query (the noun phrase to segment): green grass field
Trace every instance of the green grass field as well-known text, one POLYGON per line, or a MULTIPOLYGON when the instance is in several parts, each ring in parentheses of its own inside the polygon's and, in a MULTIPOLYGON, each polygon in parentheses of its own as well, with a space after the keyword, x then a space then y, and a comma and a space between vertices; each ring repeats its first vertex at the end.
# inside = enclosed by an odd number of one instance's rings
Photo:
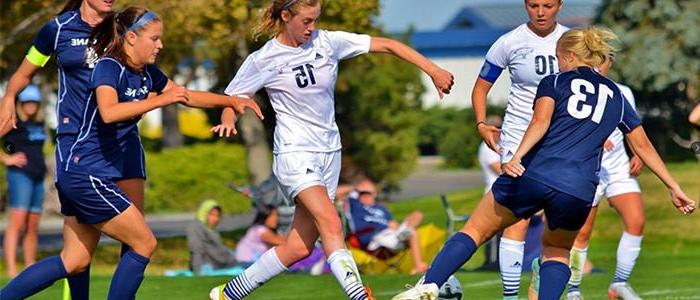
MULTIPOLYGON (((667 192, 656 178, 647 171, 640 179, 645 199, 647 219, 643 250, 630 282, 644 299, 700 299, 700 230, 700 215, 682 216, 670 205, 667 192)), ((187 262, 184 239, 169 239, 161 242, 138 295, 138 299, 207 299, 208 289, 229 279, 224 277, 192 278, 167 278, 157 275, 164 269, 185 267, 187 262)), ((622 230, 622 224, 613 210, 602 202, 589 251, 589 257, 597 267, 606 271, 585 277, 582 289, 586 299, 606 299, 607 287, 613 275, 617 242, 622 230)), ((332 276, 313 276, 297 274, 285 274, 274 279, 251 295, 249 299, 345 299, 332 276)), ((498 273, 461 271, 457 274, 465 291, 465 299, 500 299, 501 284, 498 273)), ((94 299, 106 299, 111 272, 114 267, 118 250, 115 246, 101 247, 94 263, 91 293, 94 299)), ((423 210, 428 221, 444 227, 445 217, 438 198, 433 196, 388 205, 398 218, 414 209, 423 210)), ((414 283, 418 277, 403 275, 367 275, 362 278, 372 288, 377 299, 387 299, 404 289, 404 285, 414 283)), ((675 178, 680 181, 688 194, 696 200, 700 194, 700 168, 696 162, 670 165, 675 178)), ((449 194, 450 201, 454 208, 461 212, 469 212, 476 204, 481 192, 479 188, 449 194)), ((31 299, 60 299, 62 284, 58 283, 31 299)), ((473 269, 483 261, 483 254, 477 253, 464 269, 473 269)), ((521 298, 525 297, 530 275, 524 273, 521 291, 521 298)), ((3 277, 0 281, 5 284, 7 279, 3 277)), ((226 236, 237 236, 236 232, 226 236)))

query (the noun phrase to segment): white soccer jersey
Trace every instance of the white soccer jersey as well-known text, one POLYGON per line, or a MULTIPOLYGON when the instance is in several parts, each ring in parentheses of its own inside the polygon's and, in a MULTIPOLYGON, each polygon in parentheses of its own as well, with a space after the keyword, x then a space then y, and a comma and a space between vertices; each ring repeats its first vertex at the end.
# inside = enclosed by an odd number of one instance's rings
MULTIPOLYGON (((563 33, 570 29, 557 23, 555 30, 546 37, 540 37, 530 30, 527 24, 523 24, 500 37, 491 47, 486 56, 486 61, 503 69, 508 68, 510 74, 511 84, 503 125, 503 130, 515 129, 524 132, 532 118, 533 110, 533 104, 539 82, 543 77, 559 72, 555 51, 557 42, 563 33)), ((519 144, 522 134, 520 134, 517 143, 519 144)))
MULTIPOLYGON (((629 173, 629 158, 625 150, 623 133, 619 129, 615 129, 608 139, 613 143, 614 147, 611 152, 604 151, 601 162, 601 176, 609 176, 612 174, 620 174, 623 176, 629 173)), ((634 109, 636 105, 634 96, 630 88, 624 85, 618 83, 617 85, 625 99, 630 103, 634 109)))
POLYGON ((480 165, 482 169, 482 173, 484 181, 485 188, 484 193, 485 194, 490 190, 492 185, 496 180, 500 174, 498 174, 492 169, 490 165, 494 163, 500 163, 500 155, 488 147, 485 142, 482 142, 479 147, 478 152, 478 158, 480 165))
POLYGON ((347 32, 316 30, 307 42, 296 48, 283 45, 274 38, 270 40, 261 48, 248 56, 224 92, 229 95, 252 98, 257 91, 264 87, 270 99, 272 106, 276 113, 276 124, 274 136, 274 154, 299 151, 320 152, 333 152, 341 149, 341 142, 338 128, 335 121, 334 102, 334 92, 339 61, 369 52, 371 37, 347 32))

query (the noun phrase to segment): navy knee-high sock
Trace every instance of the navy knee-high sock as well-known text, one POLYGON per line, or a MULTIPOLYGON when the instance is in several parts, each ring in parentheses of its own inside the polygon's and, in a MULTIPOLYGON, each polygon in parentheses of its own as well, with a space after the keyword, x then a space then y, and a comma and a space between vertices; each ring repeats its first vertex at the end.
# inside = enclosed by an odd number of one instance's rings
POLYGON ((131 250, 125 253, 121 258, 111 282, 108 296, 108 300, 115 300, 134 299, 137 291, 144 278, 144 272, 150 260, 147 258, 142 256, 131 250))
POLYGON ((456 232, 445 244, 433 261, 428 271, 425 276, 424 284, 434 283, 439 287, 441 287, 443 283, 467 261, 469 260, 478 247, 471 237, 461 232, 456 232))
POLYGON ((538 300, 558 300, 562 294, 570 277, 571 273, 569 266, 563 263, 556 261, 546 261, 540 265, 540 286, 538 300))
POLYGON ((19 274, 19 275, 8 283, 0 292, 0 300, 7 300, 24 299, 52 285, 56 280, 67 277, 67 273, 64 264, 59 256, 53 256, 44 259, 30 266, 19 274))
POLYGON ((89 300, 90 270, 90 264, 85 271, 67 277, 68 283, 70 288, 71 300, 89 300))

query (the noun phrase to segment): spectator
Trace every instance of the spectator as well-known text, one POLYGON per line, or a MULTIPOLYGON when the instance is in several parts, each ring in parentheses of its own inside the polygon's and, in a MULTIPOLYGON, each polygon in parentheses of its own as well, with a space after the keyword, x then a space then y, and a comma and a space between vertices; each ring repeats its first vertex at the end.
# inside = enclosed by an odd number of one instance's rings
POLYGON ((222 211, 218 203, 214 200, 209 199, 200 204, 197 213, 197 222, 193 222, 187 229, 187 240, 191 256, 190 267, 195 274, 200 275, 204 272, 218 269, 231 267, 237 264, 233 252, 224 245, 219 233, 214 230, 219 224, 222 211))
POLYGON ((375 186, 369 179, 363 179, 358 183, 355 193, 350 193, 349 197, 351 229, 357 236, 364 250, 371 252, 384 248, 394 253, 404 250, 408 247, 415 266, 411 271, 412 274, 423 273, 427 270, 427 265, 422 258, 418 235, 416 229, 421 223, 423 216, 420 212, 415 211, 408 215, 401 224, 397 223, 385 206, 376 202, 377 191, 375 186))
POLYGON ((272 247, 283 243, 286 239, 286 237, 277 233, 276 230, 278 223, 278 218, 277 209, 271 206, 267 206, 263 208, 259 208, 252 226, 247 230, 245 235, 239 242, 236 248, 235 257, 238 262, 243 265, 250 265, 254 262, 264 253, 272 247))
POLYGON ((38 237, 38 228, 44 201, 44 187, 43 182, 46 170, 42 149, 46 138, 43 118, 40 112, 41 95, 38 87, 34 85, 29 85, 17 96, 21 104, 17 109, 18 120, 15 128, 7 134, 4 139, 7 155, 0 153, 0 159, 7 168, 7 172, 9 207, 9 222, 4 237, 4 248, 7 267, 7 275, 13 279, 18 273, 16 262, 17 250, 20 235, 24 230, 23 249, 25 267, 35 263, 38 237))

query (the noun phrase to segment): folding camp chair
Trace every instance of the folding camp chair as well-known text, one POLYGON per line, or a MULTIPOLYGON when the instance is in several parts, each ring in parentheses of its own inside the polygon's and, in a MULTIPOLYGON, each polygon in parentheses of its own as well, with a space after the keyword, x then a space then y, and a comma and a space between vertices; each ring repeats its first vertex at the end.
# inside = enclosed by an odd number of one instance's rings
POLYGON ((458 229, 461 225, 469 219, 469 215, 460 215, 455 213, 450 206, 446 195, 441 193, 440 198, 444 207, 447 217, 446 228, 448 233, 448 237, 451 237, 458 229), (455 224, 459 227, 455 230, 455 224))

